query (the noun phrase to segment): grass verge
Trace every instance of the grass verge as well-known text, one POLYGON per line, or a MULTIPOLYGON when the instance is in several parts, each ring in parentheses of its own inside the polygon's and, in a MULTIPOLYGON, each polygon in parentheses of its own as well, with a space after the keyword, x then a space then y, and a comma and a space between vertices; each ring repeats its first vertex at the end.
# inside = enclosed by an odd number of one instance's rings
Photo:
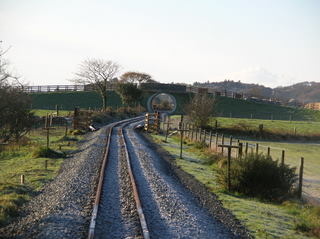
POLYGON ((262 202, 254 198, 250 198, 235 194, 229 193, 221 189, 216 180, 216 172, 218 165, 217 157, 205 151, 202 146, 189 143, 184 144, 183 155, 183 159, 179 158, 180 149, 179 148, 179 139, 173 137, 168 139, 168 143, 163 142, 164 137, 160 135, 152 135, 153 140, 175 157, 177 165, 190 174, 194 176, 197 180, 206 185, 209 190, 216 194, 226 208, 232 211, 235 216, 245 224, 255 238, 275 238, 292 239, 315 238, 316 230, 319 230, 320 222, 319 208, 315 208, 303 205, 298 202, 287 202, 280 204, 262 202))
POLYGON ((0 149, 0 226, 4 226, 11 221, 17 216, 19 207, 41 191, 44 185, 53 179, 57 175, 66 153, 76 149, 76 141, 82 138, 79 136, 73 137, 74 140, 70 141, 68 137, 63 137, 65 132, 64 128, 57 128, 51 131, 50 136, 50 148, 49 150, 45 147, 46 143, 46 133, 42 130, 35 130, 33 131, 23 139, 19 145, 9 145, 0 149), (25 175, 25 184, 20 186, 20 175, 25 175), (47 169, 45 169, 45 161, 47 161, 47 169))

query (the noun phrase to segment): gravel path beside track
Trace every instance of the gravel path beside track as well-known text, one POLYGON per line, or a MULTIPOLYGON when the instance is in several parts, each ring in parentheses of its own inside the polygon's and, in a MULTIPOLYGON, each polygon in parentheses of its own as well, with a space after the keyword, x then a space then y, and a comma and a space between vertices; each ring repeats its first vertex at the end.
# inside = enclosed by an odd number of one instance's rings
POLYGON ((149 148, 145 146, 143 139, 133 131, 132 125, 125 130, 127 137, 128 148, 131 155, 133 169, 138 186, 140 197, 150 232, 152 238, 221 238, 233 238, 231 231, 218 221, 211 216, 207 210, 200 206, 196 199, 177 179, 172 173, 168 165, 149 148))
POLYGON ((106 129, 105 127, 94 133, 90 133, 80 145, 78 152, 71 157, 66 159, 63 164, 59 175, 50 183, 46 187, 41 194, 40 194, 23 207, 22 211, 22 215, 18 220, 4 228, 0 229, 0 238, 37 238, 41 239, 70 238, 84 238, 87 233, 91 214, 92 202, 95 193, 94 189, 98 174, 106 138, 106 129))

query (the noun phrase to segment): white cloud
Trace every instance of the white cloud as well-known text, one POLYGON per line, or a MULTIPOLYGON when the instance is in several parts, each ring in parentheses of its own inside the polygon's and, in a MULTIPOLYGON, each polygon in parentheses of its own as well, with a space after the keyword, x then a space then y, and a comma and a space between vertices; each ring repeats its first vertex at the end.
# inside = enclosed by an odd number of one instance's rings
POLYGON ((246 69, 245 69, 238 72, 234 72, 226 74, 224 78, 229 79, 235 81, 240 81, 246 83, 251 83, 258 84, 274 88, 275 87, 280 86, 284 86, 293 84, 297 82, 297 80, 292 77, 285 75, 284 74, 280 75, 273 73, 262 67, 251 67, 246 69))

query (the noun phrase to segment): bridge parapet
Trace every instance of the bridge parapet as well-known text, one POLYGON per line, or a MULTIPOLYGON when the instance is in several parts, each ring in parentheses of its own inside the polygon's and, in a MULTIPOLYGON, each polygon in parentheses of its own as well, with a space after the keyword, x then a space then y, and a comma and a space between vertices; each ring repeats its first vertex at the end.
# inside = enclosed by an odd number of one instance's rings
POLYGON ((171 84, 153 83, 143 83, 140 85, 140 89, 146 91, 159 92, 178 93, 184 93, 188 92, 186 90, 187 86, 183 85, 175 84, 171 84))
MULTIPOLYGON (((170 94, 179 93, 207 93, 212 94, 216 96, 224 96, 232 98, 237 98, 239 99, 244 98, 244 94, 223 90, 225 91, 218 91, 213 88, 209 88, 197 87, 179 84, 174 84, 152 83, 141 83, 140 88, 144 91, 148 92, 161 93, 172 93, 170 94)), ((28 93, 47 92, 60 92, 83 91, 94 91, 94 85, 41 85, 39 86, 29 86, 25 87, 24 91, 28 93)), ((116 84, 112 83, 107 86, 107 91, 115 91, 117 86, 116 84)))

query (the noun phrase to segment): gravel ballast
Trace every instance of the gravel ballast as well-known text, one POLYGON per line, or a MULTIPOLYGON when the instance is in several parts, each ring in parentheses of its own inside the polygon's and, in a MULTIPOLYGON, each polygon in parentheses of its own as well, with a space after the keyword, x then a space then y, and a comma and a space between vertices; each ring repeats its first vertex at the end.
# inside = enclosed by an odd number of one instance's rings
POLYGON ((172 171, 170 165, 158 155, 147 145, 150 145, 132 129, 134 124, 125 130, 128 141, 128 147, 131 157, 133 170, 138 186, 140 196, 150 233, 152 238, 237 238, 228 227, 212 216, 208 210, 201 206, 197 199, 179 180, 172 171))
MULTIPOLYGON (((131 160, 131 165, 136 182, 151 237, 159 239, 184 238, 251 238, 246 230, 229 211, 223 208, 219 200, 202 185, 191 176, 175 166, 174 162, 170 156, 137 132, 134 128, 137 123, 132 123, 124 129, 124 132, 131 160)), ((106 127, 102 127, 99 131, 89 134, 79 147, 76 153, 65 160, 59 174, 41 193, 22 208, 21 216, 13 223, 0 230, 0 238, 42 238, 51 239, 60 238, 86 238, 91 217, 96 185, 99 173, 106 141, 106 127)), ((141 238, 138 218, 127 171, 127 166, 121 141, 118 136, 118 126, 113 131, 105 175, 101 203, 98 213, 96 228, 96 238, 141 238)))
POLYGON ((151 137, 146 134, 141 134, 139 135, 145 142, 146 146, 153 150, 156 154, 160 156, 169 166, 171 171, 186 188, 188 188, 197 199, 202 206, 208 210, 210 214, 230 229, 233 234, 235 238, 253 238, 249 231, 246 228, 232 213, 231 211, 223 207, 221 202, 214 193, 210 192, 206 186, 201 183, 192 175, 186 172, 179 167, 175 163, 175 159, 170 153, 166 151, 155 143, 153 143, 151 137))
POLYGON ((99 239, 128 238, 136 238, 141 234, 139 220, 136 210, 135 203, 133 197, 131 184, 127 170, 125 151, 122 140, 119 136, 118 127, 113 129, 110 145, 110 149, 104 177, 104 182, 98 212, 94 238, 99 239))
POLYGON ((20 217, 13 223, 5 227, 0 229, 0 237, 5 238, 37 238, 41 239, 70 238, 84 238, 87 234, 91 213, 92 205, 92 201, 95 194, 95 187, 101 162, 106 139, 106 127, 102 127, 99 131, 90 133, 86 137, 79 145, 79 150, 70 157, 65 159, 60 170, 59 174, 52 182, 48 184, 40 194, 34 198, 22 208, 20 217))

